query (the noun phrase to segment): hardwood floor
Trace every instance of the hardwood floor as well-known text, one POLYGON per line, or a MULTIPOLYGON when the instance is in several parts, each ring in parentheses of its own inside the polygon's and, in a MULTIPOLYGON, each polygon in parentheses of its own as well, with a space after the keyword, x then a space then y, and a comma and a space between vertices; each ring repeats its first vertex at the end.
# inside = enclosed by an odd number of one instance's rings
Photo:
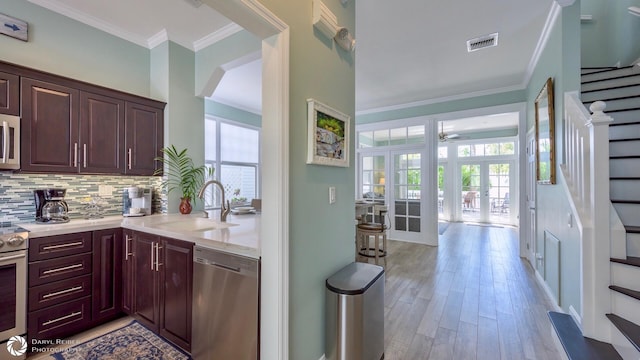
POLYGON ((388 265, 386 269, 385 298, 385 360, 444 359, 510 359, 560 359, 546 312, 553 309, 544 291, 538 284, 533 270, 527 261, 519 257, 517 245, 518 234, 516 229, 451 223, 440 239, 440 246, 436 247, 389 240, 388 265))

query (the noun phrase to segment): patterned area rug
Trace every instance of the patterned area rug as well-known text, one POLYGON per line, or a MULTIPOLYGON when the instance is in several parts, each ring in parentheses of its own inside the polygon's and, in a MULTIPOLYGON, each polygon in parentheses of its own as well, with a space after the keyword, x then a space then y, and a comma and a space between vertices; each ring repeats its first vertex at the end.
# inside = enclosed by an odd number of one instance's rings
POLYGON ((127 360, 136 359, 191 360, 190 356, 155 334, 136 321, 134 321, 129 324, 121 328, 65 350, 58 353, 52 354, 53 358, 61 360, 87 360, 91 359, 100 360, 127 360))

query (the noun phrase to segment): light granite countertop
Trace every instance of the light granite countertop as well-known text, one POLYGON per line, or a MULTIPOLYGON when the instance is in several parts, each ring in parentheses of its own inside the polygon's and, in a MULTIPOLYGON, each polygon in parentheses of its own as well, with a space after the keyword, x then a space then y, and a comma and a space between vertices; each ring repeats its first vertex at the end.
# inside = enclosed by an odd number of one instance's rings
POLYGON ((29 232, 29 238, 34 238, 79 232, 99 230, 119 227, 192 242, 196 245, 256 259, 260 258, 260 215, 251 213, 239 215, 229 214, 226 224, 219 221, 219 212, 214 211, 209 219, 203 218, 201 213, 188 215, 174 214, 156 214, 148 216, 134 217, 110 216, 105 218, 88 220, 82 219, 73 219, 69 222, 64 224, 42 225, 34 222, 18 224, 29 232))

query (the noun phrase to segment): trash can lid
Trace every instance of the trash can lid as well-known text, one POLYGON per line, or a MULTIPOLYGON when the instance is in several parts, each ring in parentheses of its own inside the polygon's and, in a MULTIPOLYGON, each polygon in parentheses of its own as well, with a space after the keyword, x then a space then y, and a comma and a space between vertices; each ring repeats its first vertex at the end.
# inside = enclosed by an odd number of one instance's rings
POLYGON ((374 282, 384 274, 384 269, 380 266, 364 263, 354 262, 346 266, 334 274, 326 280, 326 288, 336 293, 348 295, 356 295, 364 293, 374 282))

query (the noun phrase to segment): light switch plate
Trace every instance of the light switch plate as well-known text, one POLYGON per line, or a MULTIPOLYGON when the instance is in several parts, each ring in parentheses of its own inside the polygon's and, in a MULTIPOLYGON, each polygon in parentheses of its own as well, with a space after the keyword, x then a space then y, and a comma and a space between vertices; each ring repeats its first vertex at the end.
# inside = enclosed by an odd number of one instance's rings
POLYGON ((329 204, 334 204, 336 201, 336 190, 334 186, 330 186, 329 189, 329 204))

